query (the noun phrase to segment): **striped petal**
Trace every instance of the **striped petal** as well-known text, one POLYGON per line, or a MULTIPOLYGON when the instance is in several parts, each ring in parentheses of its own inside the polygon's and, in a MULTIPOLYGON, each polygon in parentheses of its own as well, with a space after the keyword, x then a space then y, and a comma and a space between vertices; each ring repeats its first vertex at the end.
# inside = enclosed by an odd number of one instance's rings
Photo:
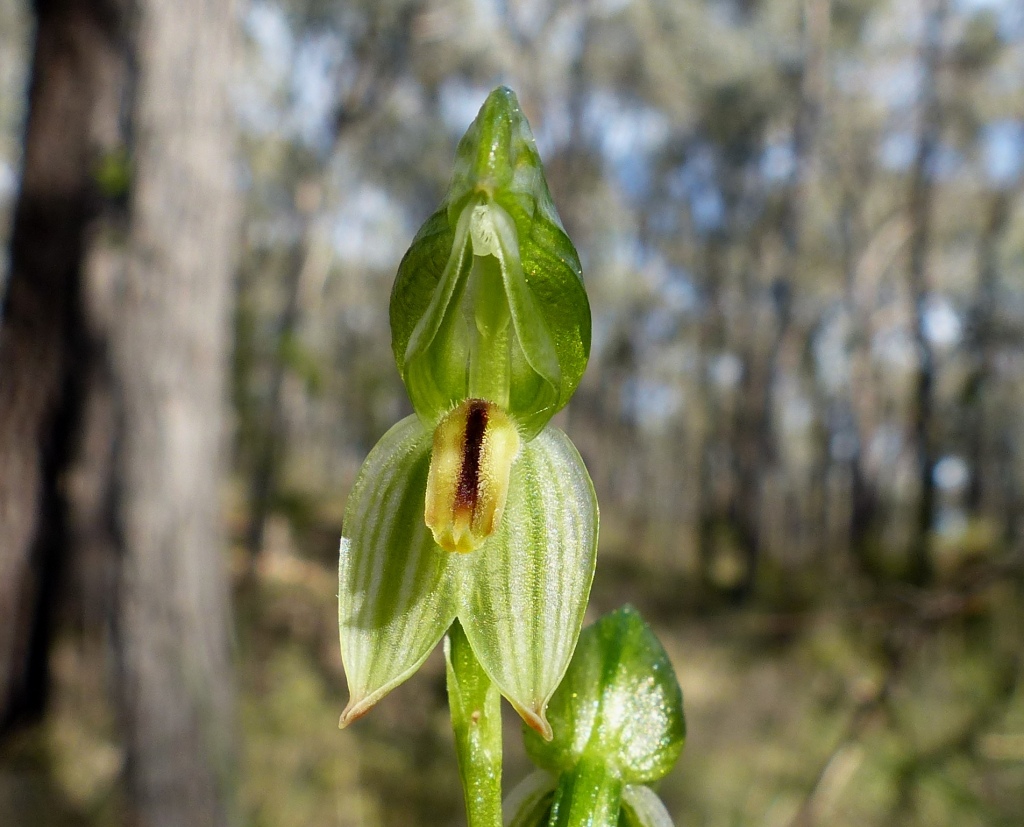
POLYGON ((373 449, 359 472, 346 508, 341 544, 339 574, 339 622, 342 657, 351 696, 340 722, 343 727, 367 712, 380 698, 416 671, 456 617, 456 569, 454 556, 440 550, 424 522, 424 503, 432 437, 414 415, 396 424, 373 449))
POLYGON ((561 431, 549 426, 524 446, 511 471, 508 498, 500 528, 477 552, 455 558, 460 566, 459 617, 471 645, 486 672, 529 725, 547 739, 552 733, 544 712, 568 665, 580 632, 594 572, 598 531, 598 507, 591 480, 575 447, 561 431))

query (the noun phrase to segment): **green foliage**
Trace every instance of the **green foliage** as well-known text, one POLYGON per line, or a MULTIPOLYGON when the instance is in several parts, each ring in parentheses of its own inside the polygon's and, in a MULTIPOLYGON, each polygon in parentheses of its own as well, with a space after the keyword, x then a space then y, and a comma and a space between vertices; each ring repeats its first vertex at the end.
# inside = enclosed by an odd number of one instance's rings
POLYGON ((321 393, 325 384, 324 370, 317 354, 302 342, 300 338, 292 332, 281 337, 278 348, 278 357, 287 368, 295 375, 302 380, 309 394, 315 396, 321 393))
POLYGON ((130 157, 124 146, 104 153, 95 166, 94 179, 101 192, 105 197, 113 199, 125 197, 130 187, 132 174, 130 157))

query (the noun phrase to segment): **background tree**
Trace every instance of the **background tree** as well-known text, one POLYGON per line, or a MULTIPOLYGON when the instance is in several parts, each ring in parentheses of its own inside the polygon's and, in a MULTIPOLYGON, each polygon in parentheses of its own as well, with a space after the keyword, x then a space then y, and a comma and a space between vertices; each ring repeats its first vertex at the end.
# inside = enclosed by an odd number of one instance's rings
POLYGON ((53 601, 67 562, 69 541, 65 498, 59 480, 73 454, 81 408, 85 342, 83 270, 87 223, 95 213, 91 169, 94 158, 90 134, 96 107, 103 93, 103 63, 116 45, 121 23, 118 5, 74 0, 58 0, 37 4, 37 27, 21 183, 11 235, 10 270, 0 337, 0 542, 0 614, 7 619, 0 636, 0 724, 4 730, 39 716, 45 705, 48 688, 48 646, 54 615, 53 601))
POLYGON ((130 9, 118 2, 57 1, 37 3, 37 30, 23 170, 11 241, 11 272, 0 338, 0 454, 0 560, 4 568, 3 629, 3 721, 6 731, 43 713, 56 619, 85 618, 114 629, 115 681, 125 745, 129 820, 136 825, 223 824, 232 816, 233 684, 220 500, 221 465, 231 292, 237 225, 233 133, 226 103, 235 22, 232 4, 142 2, 130 9), (116 206, 100 224, 103 197, 120 198, 129 176, 126 240, 118 242, 116 206), (77 596, 69 572, 101 581, 89 564, 110 566, 114 576, 77 596), (123 140, 119 154, 103 143, 123 140))
POLYGON ((132 145, 133 171, 129 209, 129 232, 118 312, 109 331, 112 374, 118 397, 117 485, 115 499, 121 571, 118 587, 117 647, 126 727, 128 780, 136 822, 146 825, 218 825, 229 821, 233 742, 233 681, 229 640, 230 614, 224 561, 220 497, 231 296, 237 226, 233 135, 227 104, 235 25, 233 4, 152 0, 139 4, 132 145))

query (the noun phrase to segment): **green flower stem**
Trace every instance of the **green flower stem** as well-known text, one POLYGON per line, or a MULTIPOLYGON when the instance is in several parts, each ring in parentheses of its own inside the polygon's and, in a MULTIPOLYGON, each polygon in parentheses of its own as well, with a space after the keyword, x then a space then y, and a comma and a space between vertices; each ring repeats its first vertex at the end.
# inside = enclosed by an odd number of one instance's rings
POLYGON ((612 773, 604 762, 599 759, 584 757, 572 770, 562 774, 555 792, 548 827, 617 827, 620 813, 623 785, 618 776, 612 773))
POLYGON ((507 298, 505 294, 500 263, 494 255, 473 255, 471 286, 473 293, 469 306, 473 309, 470 326, 469 396, 494 402, 504 409, 509 405, 510 382, 509 324, 511 317, 507 298))
POLYGON ((449 703, 460 773, 466 802, 468 827, 502 827, 501 794, 502 746, 500 694, 479 663, 458 620, 449 628, 446 650, 446 667, 449 703))

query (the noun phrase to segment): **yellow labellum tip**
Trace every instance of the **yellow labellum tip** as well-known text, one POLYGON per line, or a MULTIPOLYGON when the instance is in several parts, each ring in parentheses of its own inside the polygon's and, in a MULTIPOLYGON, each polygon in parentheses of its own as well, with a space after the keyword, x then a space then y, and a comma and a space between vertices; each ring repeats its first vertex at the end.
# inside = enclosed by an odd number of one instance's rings
POLYGON ((480 399, 467 399, 441 419, 435 430, 428 476, 424 516, 437 544, 446 550, 466 553, 478 549, 499 527, 507 498, 511 468, 519 450, 521 441, 515 424, 509 415, 494 403, 480 399))

